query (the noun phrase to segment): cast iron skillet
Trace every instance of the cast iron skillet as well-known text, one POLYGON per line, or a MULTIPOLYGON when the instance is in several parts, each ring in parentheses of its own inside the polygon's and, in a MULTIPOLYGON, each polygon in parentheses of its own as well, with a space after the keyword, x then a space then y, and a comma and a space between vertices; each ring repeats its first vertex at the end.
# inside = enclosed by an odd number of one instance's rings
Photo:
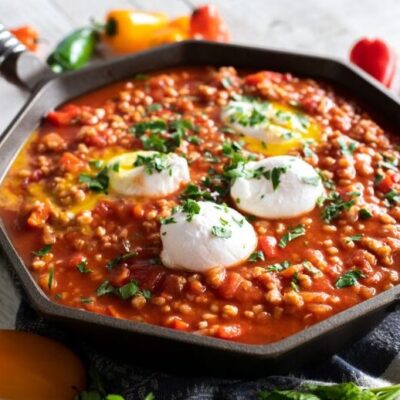
MULTIPOLYGON (((51 302, 37 285, 13 246, 1 220, 0 223, 0 241, 33 306, 43 316, 85 334, 112 352, 120 352, 135 360, 148 360, 153 367, 163 365, 183 365, 185 370, 206 364, 208 372, 239 375, 276 373, 292 371, 300 365, 312 362, 317 358, 330 355, 368 331, 384 317, 386 312, 392 309, 400 297, 400 285, 298 333, 275 343, 264 345, 247 345, 141 323, 118 319, 70 308, 51 302)), ((256 69, 268 69, 328 80, 362 99, 386 121, 395 126, 400 126, 400 104, 391 94, 361 71, 347 64, 336 60, 301 54, 241 46, 192 41, 169 45, 107 62, 76 72, 55 76, 38 60, 24 51, 23 47, 0 26, 0 63, 5 74, 32 91, 31 97, 3 134, 0 146, 0 182, 23 144, 46 112, 75 97, 116 81, 126 79, 140 73, 186 65, 232 65, 239 68, 256 69)))

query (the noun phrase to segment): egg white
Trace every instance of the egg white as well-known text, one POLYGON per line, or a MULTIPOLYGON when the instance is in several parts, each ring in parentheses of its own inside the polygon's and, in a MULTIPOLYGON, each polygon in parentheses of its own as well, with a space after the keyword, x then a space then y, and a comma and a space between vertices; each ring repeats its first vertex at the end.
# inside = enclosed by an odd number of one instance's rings
POLYGON ((279 175, 279 185, 274 190, 272 179, 267 179, 262 173, 257 177, 248 178, 242 177, 237 178, 231 187, 230 194, 238 209, 258 217, 274 219, 279 218, 289 218, 298 216, 306 213, 312 210, 315 206, 318 199, 323 193, 323 186, 318 174, 313 167, 301 159, 296 157, 286 156, 276 156, 253 162, 249 162, 246 166, 246 171, 267 171, 271 174, 274 169, 282 168, 286 170, 279 175))
POLYGON ((215 267, 232 267, 247 259, 257 246, 257 236, 251 224, 238 212, 234 209, 211 202, 201 201, 197 203, 200 207, 199 214, 194 215, 192 220, 188 221, 188 215, 180 209, 172 215, 173 222, 161 225, 160 232, 163 248, 161 254, 162 263, 167 267, 173 269, 182 269, 197 272, 204 272, 215 267), (229 238, 223 238, 212 235, 213 227, 223 227, 230 230, 231 234, 229 238))
POLYGON ((109 186, 110 192, 123 196, 127 196, 150 197, 154 198, 166 196, 178 190, 182 184, 189 182, 190 178, 190 174, 187 162, 184 158, 172 153, 164 155, 168 167, 160 171, 153 170, 150 174, 144 166, 133 166, 138 156, 150 157, 159 153, 152 151, 139 151, 137 152, 126 153, 113 158, 108 162, 109 168, 108 174, 109 178, 109 186), (112 167, 118 165, 117 169, 112 167))

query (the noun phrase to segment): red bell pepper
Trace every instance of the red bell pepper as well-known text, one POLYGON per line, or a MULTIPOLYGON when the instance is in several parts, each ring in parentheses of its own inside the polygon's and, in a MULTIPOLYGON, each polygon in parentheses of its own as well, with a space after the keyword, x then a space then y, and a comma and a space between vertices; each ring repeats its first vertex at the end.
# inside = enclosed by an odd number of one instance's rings
POLYGON ((396 69, 396 54, 382 39, 376 39, 362 38, 352 47, 350 54, 350 60, 355 64, 375 78, 387 87, 390 87, 393 80, 396 69))
POLYGON ((273 236, 260 236, 259 239, 259 244, 265 256, 269 257, 273 257, 277 255, 278 248, 277 247, 277 239, 273 236))
POLYGON ((215 41, 224 42, 228 42, 230 39, 230 35, 227 27, 225 23, 214 5, 204 5, 194 10, 191 16, 190 23, 190 36, 196 39, 215 41))
POLYGON ((67 126, 71 124, 79 115, 81 111, 80 107, 76 105, 72 104, 68 104, 56 111, 52 111, 47 114, 46 119, 53 124, 59 126, 67 126))

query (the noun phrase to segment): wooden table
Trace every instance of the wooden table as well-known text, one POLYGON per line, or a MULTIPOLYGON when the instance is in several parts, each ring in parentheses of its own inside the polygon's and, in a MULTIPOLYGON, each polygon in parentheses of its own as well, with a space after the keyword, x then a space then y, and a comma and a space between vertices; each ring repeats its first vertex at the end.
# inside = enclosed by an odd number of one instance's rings
MULTIPOLYGON (((365 0, 361 1, 337 0, 246 0, 214 0, 231 30, 234 42, 246 44, 309 52, 346 58, 349 48, 356 39, 365 35, 375 36, 384 38, 400 51, 400 0, 365 0)), ((190 9, 189 2, 193 5, 204 3, 208 0, 116 0, 112 1, 102 0, 0 0, 0 15, 3 23, 10 27, 28 23, 38 28, 42 39, 39 56, 43 58, 53 49, 56 43, 74 28, 87 24, 91 17, 101 21, 109 8, 132 7, 148 10, 162 10, 173 16, 188 13, 190 9)), ((0 328, 13 328, 15 317, 19 302, 19 296, 10 278, 4 259, 0 259, 0 328)), ((28 93, 12 85, 0 77, 0 130, 4 129, 28 97, 28 93)))

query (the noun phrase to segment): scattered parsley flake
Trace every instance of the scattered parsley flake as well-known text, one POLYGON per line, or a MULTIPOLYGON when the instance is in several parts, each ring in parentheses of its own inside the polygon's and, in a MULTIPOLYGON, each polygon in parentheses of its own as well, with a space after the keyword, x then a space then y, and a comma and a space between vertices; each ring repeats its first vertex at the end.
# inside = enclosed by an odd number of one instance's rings
POLYGON ((137 254, 136 252, 127 252, 122 254, 121 254, 112 259, 108 261, 106 265, 107 269, 111 270, 116 266, 122 262, 138 255, 137 254))
POLYGON ((54 279, 54 267, 50 267, 52 268, 49 268, 48 285, 48 287, 51 291, 53 283, 54 279))
POLYGON ((32 255, 33 254, 37 256, 41 257, 49 253, 50 253, 51 249, 52 249, 52 245, 49 244, 42 247, 42 248, 36 251, 32 251, 32 255))
POLYGON ((360 278, 365 278, 365 275, 359 270, 355 269, 347 272, 340 277, 336 282, 335 286, 338 288, 342 288, 346 287, 353 286, 357 283, 360 278))
POLYGON ((344 201, 344 200, 340 194, 336 192, 331 192, 325 199, 325 203, 329 203, 324 207, 322 217, 325 223, 329 223, 333 220, 339 217, 343 211, 348 211, 355 203, 355 198, 348 201, 344 201))
POLYGON ((171 165, 169 162, 168 157, 164 154, 156 153, 149 156, 138 155, 134 163, 134 167, 143 166, 147 175, 151 175, 155 172, 159 173, 165 170, 171 169, 171 165))
POLYGON ((87 262, 85 259, 75 266, 80 273, 85 274, 92 272, 92 270, 88 268, 87 267, 87 262))
POLYGON ((250 256, 248 260, 252 262, 263 261, 265 261, 265 257, 263 251, 256 251, 258 252, 253 252, 250 256))
POLYGON ((280 263, 277 263, 267 266, 267 271, 270 272, 280 272, 286 269, 290 266, 290 262, 286 260, 280 263))
POLYGON ((194 216, 199 214, 200 212, 200 206, 196 201, 189 199, 185 200, 182 204, 182 211, 186 214, 186 218, 187 222, 191 222, 193 220, 194 216))
POLYGON ((289 228, 287 233, 282 237, 278 244, 279 247, 284 248, 286 247, 288 243, 297 238, 301 236, 305 235, 305 229, 304 225, 300 224, 293 228, 289 228))
POLYGON ((227 239, 231 237, 232 235, 232 230, 227 227, 213 226, 212 226, 211 230, 211 234, 216 237, 219 238, 227 239))
POLYGON ((361 208, 359 211, 359 215, 360 219, 365 219, 363 220, 371 218, 373 215, 369 210, 365 208, 361 208))

